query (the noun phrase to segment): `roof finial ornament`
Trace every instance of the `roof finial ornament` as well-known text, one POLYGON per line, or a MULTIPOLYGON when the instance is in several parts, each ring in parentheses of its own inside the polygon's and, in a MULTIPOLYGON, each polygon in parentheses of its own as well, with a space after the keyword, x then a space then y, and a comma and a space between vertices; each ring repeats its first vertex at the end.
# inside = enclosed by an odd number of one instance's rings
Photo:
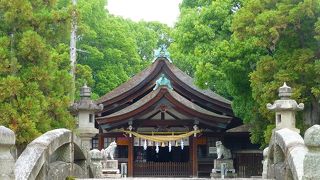
POLYGON ((84 84, 80 89, 80 97, 83 98, 90 98, 91 96, 91 88, 87 86, 87 85, 86 81, 84 84))
POLYGON ((171 64, 173 62, 171 61, 169 51, 168 53, 167 48, 165 44, 162 44, 158 49, 154 51, 154 58, 153 62, 157 60, 159 58, 163 57, 167 59, 171 64))
POLYGON ((153 90, 157 90, 159 87, 160 86, 167 86, 168 89, 173 90, 173 88, 169 79, 166 78, 164 74, 161 74, 159 79, 156 81, 156 85, 153 89, 153 90))
POLYGON ((288 86, 287 85, 285 81, 283 85, 283 87, 282 85, 279 89, 279 95, 280 99, 289 99, 291 97, 292 93, 292 88, 288 86))

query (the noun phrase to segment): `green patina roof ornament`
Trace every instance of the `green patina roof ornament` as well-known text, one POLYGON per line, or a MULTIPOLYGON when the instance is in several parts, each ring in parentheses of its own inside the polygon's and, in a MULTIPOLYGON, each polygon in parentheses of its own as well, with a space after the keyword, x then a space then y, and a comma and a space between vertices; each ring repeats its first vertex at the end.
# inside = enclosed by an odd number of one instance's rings
POLYGON ((166 87, 170 90, 173 90, 173 88, 169 79, 166 78, 164 74, 161 74, 159 79, 156 81, 156 85, 153 89, 153 90, 157 90, 160 86, 168 86, 166 87))
POLYGON ((154 51, 154 58, 153 62, 157 59, 161 57, 163 57, 167 59, 171 64, 173 62, 171 61, 169 52, 168 52, 165 44, 162 44, 158 49, 154 51))

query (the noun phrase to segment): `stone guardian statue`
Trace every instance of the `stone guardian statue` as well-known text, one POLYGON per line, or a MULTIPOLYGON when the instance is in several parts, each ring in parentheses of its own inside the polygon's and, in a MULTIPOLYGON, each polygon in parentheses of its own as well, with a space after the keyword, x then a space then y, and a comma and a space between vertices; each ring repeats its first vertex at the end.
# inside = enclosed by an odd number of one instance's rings
POLYGON ((217 153, 217 157, 218 155, 217 159, 222 159, 222 155, 223 157, 223 159, 231 159, 231 154, 230 150, 225 147, 222 143, 221 141, 217 141, 216 143, 217 153))
POLYGON ((113 159, 114 161, 114 156, 115 150, 117 146, 116 142, 114 140, 106 149, 102 149, 101 152, 106 161, 108 158, 109 157, 110 157, 112 161, 113 159))

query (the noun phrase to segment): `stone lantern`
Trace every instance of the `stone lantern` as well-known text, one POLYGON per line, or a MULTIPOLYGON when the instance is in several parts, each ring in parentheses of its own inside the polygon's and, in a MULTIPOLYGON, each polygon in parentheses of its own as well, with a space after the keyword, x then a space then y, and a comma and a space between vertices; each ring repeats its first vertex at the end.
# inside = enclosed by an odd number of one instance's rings
POLYGON ((76 103, 73 104, 71 108, 73 112, 77 117, 78 121, 78 126, 76 130, 79 134, 80 137, 82 141, 83 147, 87 149, 88 151, 91 147, 91 139, 98 133, 98 129, 95 128, 95 113, 100 111, 104 108, 102 104, 96 105, 91 99, 91 88, 89 87, 85 84, 80 90, 80 101, 76 103))
POLYGON ((303 103, 297 104, 296 100, 290 99, 290 98, 292 94, 292 89, 284 83, 282 87, 279 88, 279 95, 280 99, 275 101, 273 105, 269 103, 267 104, 267 108, 276 112, 276 129, 288 128, 300 134, 300 130, 296 128, 295 123, 296 125, 295 113, 296 111, 303 110, 304 106, 304 104, 303 103))

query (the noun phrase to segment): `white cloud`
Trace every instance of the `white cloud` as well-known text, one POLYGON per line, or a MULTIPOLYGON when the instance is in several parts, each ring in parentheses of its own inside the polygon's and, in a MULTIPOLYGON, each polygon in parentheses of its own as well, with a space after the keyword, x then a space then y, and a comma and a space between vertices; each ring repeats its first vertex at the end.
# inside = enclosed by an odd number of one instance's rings
POLYGON ((110 13, 116 15, 122 16, 122 17, 131 19, 134 21, 138 21, 142 20, 147 21, 158 21, 170 25, 168 26, 173 26, 177 19, 179 15, 179 4, 183 0, 108 0, 107 8, 110 13))

